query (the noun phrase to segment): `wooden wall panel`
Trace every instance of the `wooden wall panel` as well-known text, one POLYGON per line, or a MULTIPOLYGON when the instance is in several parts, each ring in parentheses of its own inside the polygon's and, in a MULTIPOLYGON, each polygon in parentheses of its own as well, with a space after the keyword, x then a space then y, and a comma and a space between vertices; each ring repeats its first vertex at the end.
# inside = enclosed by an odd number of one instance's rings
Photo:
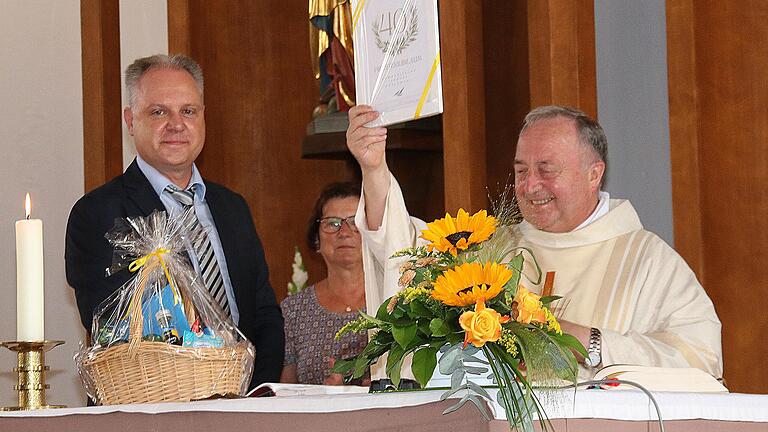
MULTIPOLYGON (((169 28, 170 46, 184 46, 174 37, 189 34, 189 54, 201 63, 205 73, 205 94, 207 133, 205 147, 197 163, 205 177, 225 185, 242 194, 250 205, 257 229, 265 246, 271 281, 279 300, 286 295, 286 284, 290 278, 294 245, 300 246, 308 266, 311 282, 325 276, 319 257, 304 245, 305 228, 316 196, 327 182, 352 179, 353 171, 345 161, 300 160, 300 145, 318 95, 318 84, 313 80, 309 57, 306 2, 288 2, 276 0, 250 1, 210 1, 190 0, 187 8, 189 32, 176 32, 169 28)), ((169 23, 177 22, 170 15, 169 23)), ((169 15, 174 12, 169 3, 169 15)))
POLYGON ((693 234, 681 239, 692 243, 700 239, 699 250, 705 287, 714 303, 723 326, 724 375, 730 390, 741 392, 768 392, 768 377, 759 366, 768 354, 763 335, 768 332, 768 323, 761 313, 768 305, 768 275, 765 271, 768 253, 765 246, 768 242, 768 116, 768 82, 764 73, 768 66, 768 28, 765 24, 768 17, 768 2, 718 3, 668 0, 669 28, 682 29, 668 34, 669 59, 686 58, 686 68, 670 61, 670 100, 677 103, 670 105, 673 157, 673 187, 676 195, 699 194, 698 209, 700 219, 683 219, 691 212, 675 207, 676 226, 699 223, 688 228, 693 234), (698 156, 698 164, 681 158, 698 156), (675 86, 687 79, 694 84, 675 86), (683 177, 693 171, 694 181, 683 177))
POLYGON ((189 0, 167 0, 168 34, 169 38, 168 43, 168 52, 171 54, 183 54, 188 55, 190 52, 190 43, 191 39, 190 30, 190 19, 189 0))
POLYGON ((502 1, 488 0, 483 3, 483 46, 484 58, 486 137, 486 181, 491 194, 511 180, 517 138, 524 117, 532 107, 549 104, 562 104, 577 107, 596 117, 597 113, 594 32, 594 9, 591 1, 527 0, 502 1))
POLYGON ((527 0, 494 0, 483 2, 483 48, 485 71, 486 161, 486 183, 491 194, 495 196, 498 189, 513 181, 513 169, 517 138, 524 118, 531 107, 531 96, 529 82, 529 69, 527 0))
POLYGON ((487 207, 485 187, 486 179, 486 148, 485 93, 483 55, 483 6, 481 0, 440 2, 441 51, 444 108, 443 119, 443 155, 445 179, 445 210, 454 214, 460 207, 471 212, 487 207))
POLYGON ((554 104, 573 106, 597 119, 597 106, 595 64, 594 6, 593 0, 530 0, 528 4, 528 24, 531 107, 554 104))
POLYGON ((116 176, 122 173, 122 128, 120 49, 119 24, 119 0, 81 0, 81 7, 83 107, 84 191, 88 192, 116 176))
POLYGON ((668 79, 669 93, 670 151, 673 209, 673 226, 675 241, 675 248, 685 259, 698 276, 700 281, 707 286, 702 255, 701 197, 700 193, 698 119, 698 94, 697 90, 693 0, 678 0, 667 2, 668 79))

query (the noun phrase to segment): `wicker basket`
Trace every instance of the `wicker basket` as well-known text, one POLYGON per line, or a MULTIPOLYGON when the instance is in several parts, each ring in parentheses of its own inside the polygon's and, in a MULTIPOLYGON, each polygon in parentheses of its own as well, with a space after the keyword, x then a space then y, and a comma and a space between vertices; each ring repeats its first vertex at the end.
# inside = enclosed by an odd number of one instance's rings
POLYGON ((83 364, 89 371, 96 388, 96 395, 100 404, 152 403, 166 401, 186 401, 202 399, 219 394, 240 394, 246 366, 246 359, 248 343, 244 341, 233 347, 215 348, 191 348, 172 345, 162 342, 153 342, 143 341, 138 343, 133 353, 129 352, 130 344, 126 343, 108 348, 92 355, 83 364))

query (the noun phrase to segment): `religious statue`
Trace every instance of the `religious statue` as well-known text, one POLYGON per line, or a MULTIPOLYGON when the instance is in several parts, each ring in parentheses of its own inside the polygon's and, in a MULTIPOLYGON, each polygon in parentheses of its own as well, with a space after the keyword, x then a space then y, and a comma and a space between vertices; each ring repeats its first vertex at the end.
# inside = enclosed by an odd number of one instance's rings
POLYGON ((310 46, 314 76, 320 81, 320 102, 313 112, 313 118, 329 112, 342 111, 348 111, 355 103, 354 58, 352 35, 352 15, 350 0, 309 0, 310 46))

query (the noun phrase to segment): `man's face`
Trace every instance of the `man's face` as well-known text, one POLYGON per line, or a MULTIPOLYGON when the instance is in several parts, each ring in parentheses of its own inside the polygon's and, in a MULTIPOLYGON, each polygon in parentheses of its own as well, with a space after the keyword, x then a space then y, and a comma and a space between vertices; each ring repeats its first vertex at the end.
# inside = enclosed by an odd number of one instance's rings
POLYGON ((562 117, 537 121, 519 137, 515 160, 515 192, 523 217, 538 229, 550 232, 570 232, 582 223, 596 208, 600 183, 606 165, 593 156, 591 150, 580 144, 578 132, 574 120, 562 117))
POLYGON ((146 72, 138 82, 134 106, 124 109, 124 117, 130 133, 133 137, 138 154, 148 163, 175 182, 180 181, 188 181, 191 174, 191 166, 201 151, 204 144, 205 136, 204 107, 201 95, 191 75, 185 71, 172 69, 156 69, 146 72))

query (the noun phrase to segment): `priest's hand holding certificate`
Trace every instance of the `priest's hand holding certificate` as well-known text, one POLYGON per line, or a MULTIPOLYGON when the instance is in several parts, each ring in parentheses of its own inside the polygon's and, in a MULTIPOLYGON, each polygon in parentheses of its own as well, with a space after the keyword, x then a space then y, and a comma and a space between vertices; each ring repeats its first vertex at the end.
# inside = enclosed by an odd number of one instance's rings
POLYGON ((378 229, 382 221, 386 196, 389 188, 390 174, 386 162, 385 153, 387 133, 387 129, 383 127, 366 127, 365 125, 379 118, 379 113, 369 106, 365 105, 358 105, 349 110, 349 125, 346 135, 348 148, 361 167, 366 205, 366 218, 369 231, 378 229))

